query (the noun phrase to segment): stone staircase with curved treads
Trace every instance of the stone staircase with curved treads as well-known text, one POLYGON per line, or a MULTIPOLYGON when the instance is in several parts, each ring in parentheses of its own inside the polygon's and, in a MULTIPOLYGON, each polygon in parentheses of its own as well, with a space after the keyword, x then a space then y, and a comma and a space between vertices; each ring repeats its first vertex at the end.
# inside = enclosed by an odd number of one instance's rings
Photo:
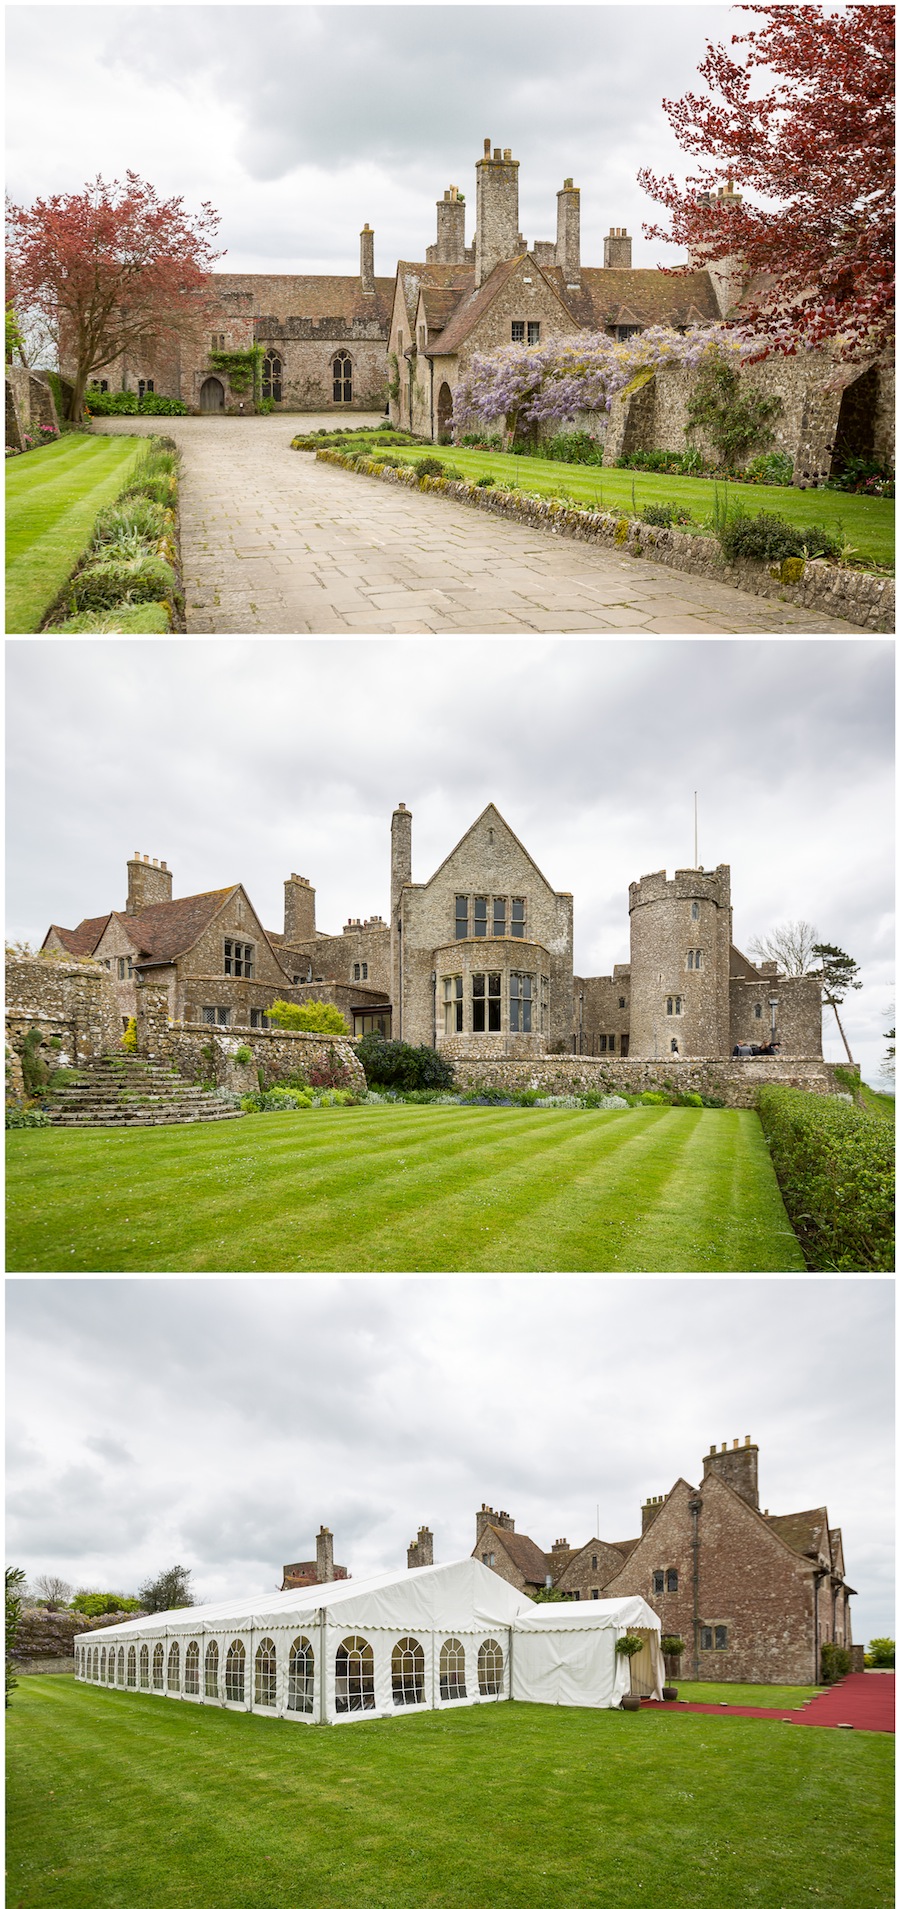
POLYGON ((132 1055, 105 1055, 98 1060, 84 1064, 76 1070, 77 1078, 54 1087, 51 1076, 45 1108, 50 1123, 65 1127, 103 1126, 107 1127, 179 1124, 244 1117, 242 1110, 219 1098, 215 1092, 189 1084, 167 1063, 132 1055))

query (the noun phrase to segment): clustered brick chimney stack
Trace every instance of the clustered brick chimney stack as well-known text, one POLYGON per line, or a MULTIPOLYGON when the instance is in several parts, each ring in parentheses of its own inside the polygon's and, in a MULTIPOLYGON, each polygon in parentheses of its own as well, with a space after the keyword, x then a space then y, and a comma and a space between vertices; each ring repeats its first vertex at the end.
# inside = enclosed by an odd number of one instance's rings
POLYGON ((172 874, 165 861, 157 861, 135 850, 135 855, 127 864, 128 892, 125 913, 135 916, 145 908, 172 900, 172 874))
POLYGON ((306 877, 293 873, 284 883, 284 936, 287 943, 302 942, 313 938, 316 932, 315 919, 315 889, 306 877))
POLYGON ((407 1563, 409 1570, 434 1564, 433 1547, 433 1534, 427 1526, 419 1528, 417 1539, 412 1540, 407 1551, 407 1563))
POLYGON ((516 256, 517 252, 525 249, 519 230, 518 179, 519 162, 512 159, 511 149, 492 149, 489 137, 484 143, 484 157, 476 163, 476 195, 477 217, 475 243, 475 288, 480 289, 497 265, 516 256))
POLYGON ((632 240, 625 227, 611 227, 609 233, 604 239, 604 269, 632 270, 632 240))
POLYGON ((704 1481, 712 1472, 719 1476, 755 1509, 759 1511, 758 1472, 758 1446, 751 1442, 750 1436, 746 1435, 742 1447, 737 1438, 733 1439, 731 1448, 724 1441, 719 1450, 713 1444, 703 1461, 704 1481))
POLYGON ((453 264, 463 264, 465 260, 465 201, 455 185, 451 185, 437 203, 436 244, 426 250, 429 262, 453 264))
POLYGON ((557 194, 557 219, 556 264, 562 271, 565 285, 569 289, 577 289, 580 285, 580 189, 575 187, 571 178, 565 180, 563 187, 557 194))
POLYGON ((316 1539, 316 1582, 321 1583, 333 1582, 335 1578, 334 1561, 334 1544, 333 1535, 329 1529, 322 1524, 316 1539))

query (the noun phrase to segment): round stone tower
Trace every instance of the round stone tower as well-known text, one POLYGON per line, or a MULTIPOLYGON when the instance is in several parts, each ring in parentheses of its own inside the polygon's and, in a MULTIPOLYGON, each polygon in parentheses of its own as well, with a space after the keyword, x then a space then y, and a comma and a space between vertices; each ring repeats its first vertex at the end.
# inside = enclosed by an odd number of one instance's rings
POLYGON ((632 1057, 662 1059, 676 1048, 683 1058, 726 1058, 730 1051, 729 1006, 729 976, 731 933, 730 868, 720 864, 714 872, 678 869, 669 881, 664 870, 644 876, 629 886, 631 961, 631 1016, 629 1053, 632 1057))

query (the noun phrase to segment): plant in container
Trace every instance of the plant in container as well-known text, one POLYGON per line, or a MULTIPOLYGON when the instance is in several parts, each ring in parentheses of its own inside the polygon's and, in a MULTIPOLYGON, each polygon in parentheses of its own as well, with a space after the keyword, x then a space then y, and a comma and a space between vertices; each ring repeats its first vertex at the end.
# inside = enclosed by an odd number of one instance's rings
MULTIPOLYGON (((618 1639, 615 1647, 617 1655, 628 1659, 630 1669, 630 1660, 640 1652, 643 1647, 643 1640, 632 1633, 628 1633, 618 1639)), ((621 1708, 628 1710, 637 1710, 640 1706, 640 1697, 632 1691, 621 1699, 621 1708)))
MULTIPOLYGON (((680 1636, 667 1635, 660 1638, 667 1679, 674 1679, 679 1673, 681 1657, 686 1647, 685 1642, 680 1636)), ((663 1701, 676 1701, 678 1693, 673 1682, 667 1682, 663 1687, 663 1701)))

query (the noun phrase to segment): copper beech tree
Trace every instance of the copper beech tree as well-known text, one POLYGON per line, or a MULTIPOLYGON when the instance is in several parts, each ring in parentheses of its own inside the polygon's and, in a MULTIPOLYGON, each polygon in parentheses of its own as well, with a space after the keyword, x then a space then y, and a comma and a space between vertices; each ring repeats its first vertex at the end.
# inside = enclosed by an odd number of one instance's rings
POLYGON ((209 301, 208 274, 219 254, 211 247, 220 218, 208 202, 195 215, 185 211, 182 198, 161 200, 154 187, 129 170, 123 182, 106 183, 99 177, 78 193, 59 195, 25 206, 7 206, 8 292, 20 316, 36 315, 54 341, 74 386, 70 416, 78 421, 82 414, 84 393, 91 374, 125 352, 162 347, 207 318, 209 301))
POLYGON ((810 5, 745 6, 740 11, 759 16, 761 24, 731 40, 731 47, 747 49, 742 64, 723 47, 707 44, 707 56, 698 69, 710 92, 662 103, 681 147, 709 163, 682 186, 673 179, 642 170, 639 182, 670 213, 670 229, 646 225, 645 235, 683 244, 692 257, 737 257, 745 263, 750 281, 740 318, 764 340, 763 355, 833 342, 840 356, 856 359, 887 347, 893 338, 894 159, 893 155, 894 7, 861 3, 830 11, 810 5), (744 193, 758 194, 761 204, 749 204, 744 193))

